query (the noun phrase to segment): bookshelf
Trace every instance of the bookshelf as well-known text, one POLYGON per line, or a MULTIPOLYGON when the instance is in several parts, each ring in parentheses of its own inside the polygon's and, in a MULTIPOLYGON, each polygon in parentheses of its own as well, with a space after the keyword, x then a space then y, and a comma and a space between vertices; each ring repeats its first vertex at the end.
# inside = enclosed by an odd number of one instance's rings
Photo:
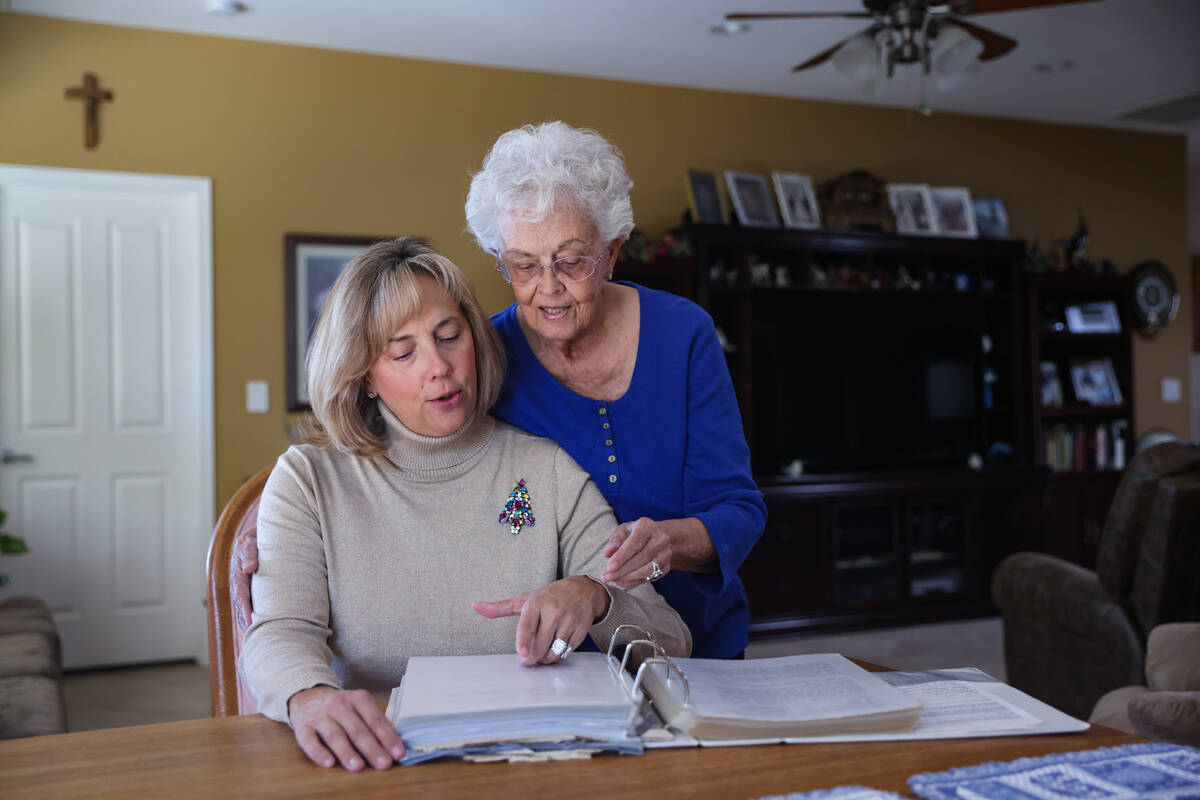
POLYGON ((1050 469, 1046 515, 1046 551, 1084 566, 1094 567, 1101 529, 1122 471, 1133 451, 1133 365, 1129 305, 1131 286, 1128 276, 1061 272, 1030 276, 1027 286, 1027 311, 1029 347, 1031 452, 1036 464, 1050 469), (1067 308, 1097 308, 1096 304, 1107 304, 1116 311, 1119 331, 1078 332, 1068 320, 1067 308), (1073 369, 1079 377, 1108 373, 1115 389, 1102 385, 1097 389, 1073 377, 1073 369), (1050 368, 1059 385, 1057 391, 1047 384, 1050 368))

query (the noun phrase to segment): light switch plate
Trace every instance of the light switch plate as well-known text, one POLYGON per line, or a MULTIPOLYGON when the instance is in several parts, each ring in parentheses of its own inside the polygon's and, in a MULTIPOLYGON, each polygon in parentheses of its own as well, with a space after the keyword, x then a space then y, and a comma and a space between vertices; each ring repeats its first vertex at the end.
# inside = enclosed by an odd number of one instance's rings
POLYGON ((255 380, 246 382, 246 410, 250 413, 266 413, 269 409, 269 385, 267 381, 255 380))
POLYGON ((1181 402, 1181 380, 1178 378, 1169 377, 1162 379, 1161 390, 1162 402, 1175 403, 1181 402))

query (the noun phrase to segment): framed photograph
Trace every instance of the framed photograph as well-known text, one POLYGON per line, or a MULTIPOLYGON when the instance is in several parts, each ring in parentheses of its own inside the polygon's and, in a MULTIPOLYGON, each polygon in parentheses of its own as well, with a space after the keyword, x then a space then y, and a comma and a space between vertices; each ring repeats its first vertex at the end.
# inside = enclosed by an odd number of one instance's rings
POLYGON ((772 176, 779 205, 785 226, 790 228, 815 229, 820 227, 820 214, 810 176, 778 171, 773 171, 772 176))
POLYGON ((685 182, 690 210, 693 222, 700 224, 725 224, 726 220, 725 210, 721 198, 717 177, 714 173, 700 170, 688 169, 685 174, 685 182))
POLYGON ((1115 301, 1103 301, 1082 303, 1065 306, 1064 311, 1068 331, 1072 333, 1118 333, 1122 330, 1117 306, 1115 301))
POLYGON ((889 203, 895 217, 897 232, 909 234, 932 235, 937 232, 930 189, 927 184, 887 184, 887 190, 889 203))
POLYGON ((1075 397, 1078 402, 1104 406, 1120 405, 1122 401, 1121 391, 1110 358, 1104 358, 1075 361, 1069 366, 1075 397))
POLYGON ((285 233, 285 276, 286 308, 285 313, 287 410, 292 412, 311 411, 308 394, 305 367, 308 346, 313 329, 335 280, 350 261, 368 246, 387 237, 354 237, 285 233))
POLYGON ((944 236, 966 237, 973 238, 978 235, 973 205, 969 191, 961 187, 932 187, 930 191, 936 223, 937 233, 944 236))
POLYGON ((1010 234, 1008 218, 1005 206, 1000 198, 973 198, 972 201, 977 229, 980 237, 989 238, 1007 238, 1010 234))
POLYGON ((771 200, 766 180, 758 174, 727 170, 724 174, 732 202, 742 225, 758 227, 779 227, 779 219, 771 200))
POLYGON ((1063 393, 1058 371, 1057 364, 1053 362, 1040 362, 1041 380, 1041 404, 1045 407, 1061 407, 1063 403, 1063 393))

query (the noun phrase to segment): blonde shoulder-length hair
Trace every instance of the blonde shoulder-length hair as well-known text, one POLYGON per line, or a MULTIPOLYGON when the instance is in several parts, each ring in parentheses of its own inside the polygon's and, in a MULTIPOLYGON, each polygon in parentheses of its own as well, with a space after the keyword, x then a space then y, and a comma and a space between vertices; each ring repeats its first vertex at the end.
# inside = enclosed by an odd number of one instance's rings
POLYGON ((315 419, 307 421, 301 431, 302 440, 316 444, 332 443, 340 451, 371 457, 387 451, 387 439, 376 401, 367 397, 364 382, 369 369, 384 352, 390 338, 403 325, 420 312, 421 297, 420 276, 431 279, 457 303, 468 324, 474 345, 477 388, 475 416, 486 414, 499 394, 504 372, 504 351, 498 336, 478 302, 472 285, 460 268, 419 237, 401 237, 371 245, 348 264, 334 284, 315 327, 306 362, 309 395, 315 419))

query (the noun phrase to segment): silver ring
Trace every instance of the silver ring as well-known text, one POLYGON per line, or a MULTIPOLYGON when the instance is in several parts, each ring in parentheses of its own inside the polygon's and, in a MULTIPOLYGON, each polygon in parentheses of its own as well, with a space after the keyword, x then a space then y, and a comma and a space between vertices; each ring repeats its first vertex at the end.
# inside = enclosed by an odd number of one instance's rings
POLYGON ((571 649, 568 642, 561 638, 556 638, 552 644, 550 650, 553 654, 561 659, 564 659, 571 649))
POLYGON ((560 660, 565 660, 575 649, 569 646, 568 646, 560 656, 560 660))
POLYGON ((651 560, 652 572, 646 577, 645 581, 652 582, 658 580, 665 574, 656 562, 651 560))

